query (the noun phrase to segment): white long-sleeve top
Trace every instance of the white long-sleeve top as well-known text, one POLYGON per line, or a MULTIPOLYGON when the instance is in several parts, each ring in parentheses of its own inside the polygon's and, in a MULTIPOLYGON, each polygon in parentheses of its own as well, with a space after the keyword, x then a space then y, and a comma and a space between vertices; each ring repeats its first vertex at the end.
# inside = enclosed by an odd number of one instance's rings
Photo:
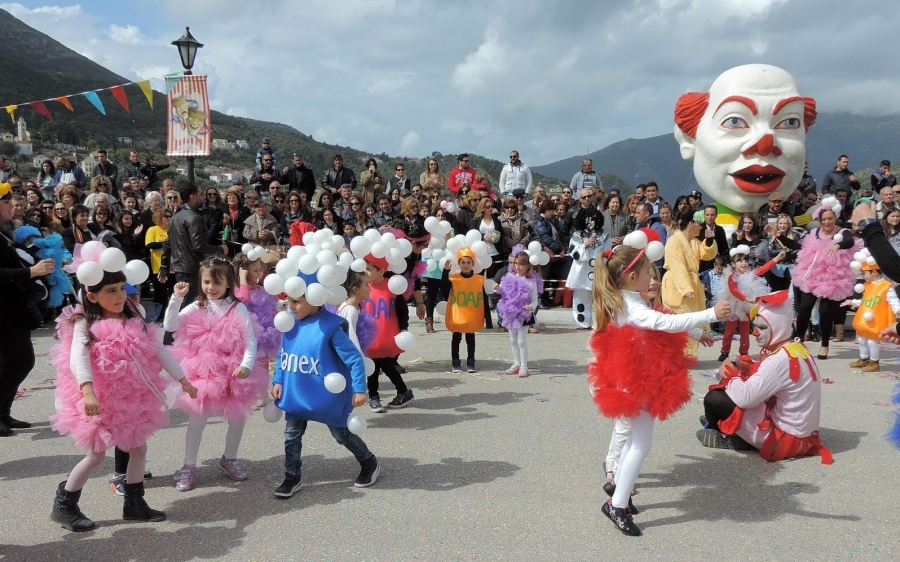
MULTIPOLYGON (((233 311, 240 316, 243 322, 244 328, 245 348, 240 366, 251 371, 256 361, 257 345, 257 340, 249 313, 244 303, 237 303, 233 311)), ((181 318, 201 306, 195 301, 179 311, 184 298, 173 295, 170 299, 163 324, 166 331, 176 332, 180 325, 181 318)), ((232 299, 207 299, 206 309, 208 313, 221 317, 229 311, 234 303, 232 299)))
MULTIPOLYGON (((82 318, 73 323, 73 334, 72 347, 70 355, 70 368, 80 386, 86 383, 93 382, 93 375, 90 358, 89 334, 86 320, 82 318)), ((174 380, 179 381, 185 376, 179 364, 159 340, 156 350, 156 357, 160 362, 163 368, 174 380)))
MULTIPOLYGON (((895 285, 889 289, 886 295, 886 299, 891 309, 896 316, 900 316, 900 298, 898 298, 897 291, 898 285, 895 285)), ((857 303, 855 306, 859 306, 857 303)))
POLYGON ((357 333, 357 327, 359 316, 359 310, 357 307, 345 302, 339 307, 338 312, 339 316, 343 318, 347 321, 349 326, 348 335, 356 347, 362 352, 357 333))
POLYGON ((663 331, 673 333, 687 331, 691 339, 699 340, 703 332, 701 327, 717 320, 715 312, 713 308, 697 312, 674 314, 663 313, 650 308, 638 292, 622 290, 624 305, 624 310, 618 313, 615 320, 617 325, 622 326, 627 324, 640 328, 663 331))

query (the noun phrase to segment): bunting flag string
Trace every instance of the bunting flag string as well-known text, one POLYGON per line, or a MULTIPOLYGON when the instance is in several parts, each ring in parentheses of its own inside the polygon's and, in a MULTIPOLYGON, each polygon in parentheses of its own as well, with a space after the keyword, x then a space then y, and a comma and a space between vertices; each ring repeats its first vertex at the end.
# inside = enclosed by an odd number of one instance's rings
POLYGON ((53 114, 45 102, 55 101, 59 103, 71 112, 75 111, 70 99, 74 96, 84 96, 101 114, 106 115, 106 109, 98 94, 100 92, 109 91, 122 108, 130 114, 130 107, 125 87, 134 85, 138 86, 144 95, 151 109, 153 109, 153 90, 151 86, 151 80, 163 80, 166 95, 180 83, 183 75, 179 72, 175 72, 156 78, 149 78, 84 92, 70 94, 41 100, 37 100, 15 104, 1 105, 9 115, 15 125, 15 112, 17 108, 25 106, 29 107, 48 120, 53 120, 53 114))

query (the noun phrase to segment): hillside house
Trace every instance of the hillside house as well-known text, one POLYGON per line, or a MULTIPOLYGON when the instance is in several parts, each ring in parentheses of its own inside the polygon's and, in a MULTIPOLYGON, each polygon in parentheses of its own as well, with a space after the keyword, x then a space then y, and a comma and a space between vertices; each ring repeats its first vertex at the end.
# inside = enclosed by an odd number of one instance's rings
POLYGON ((213 181, 217 186, 231 185, 231 177, 229 174, 221 173, 214 173, 209 176, 209 179, 213 181))
POLYGON ((211 145, 213 149, 223 149, 227 150, 235 148, 235 143, 232 143, 225 139, 213 139, 211 145))
POLYGON ((249 143, 246 140, 242 139, 238 139, 235 143, 236 147, 245 150, 249 149, 250 147, 249 143))
POLYGON ((30 141, 28 142, 16 142, 17 153, 23 155, 28 156, 32 156, 33 152, 33 145, 30 141))
POLYGON ((11 133, 5 132, 1 134, 0 135, 0 142, 15 142, 16 140, 16 136, 11 133))

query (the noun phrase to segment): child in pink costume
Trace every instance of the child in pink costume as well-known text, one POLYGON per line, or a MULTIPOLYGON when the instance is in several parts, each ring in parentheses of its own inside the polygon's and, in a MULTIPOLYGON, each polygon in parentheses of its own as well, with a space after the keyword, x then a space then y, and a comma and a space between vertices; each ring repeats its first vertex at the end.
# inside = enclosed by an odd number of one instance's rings
POLYGON ((188 379, 199 390, 196 401, 179 400, 176 405, 189 416, 186 440, 184 466, 175 473, 175 486, 180 492, 194 489, 197 458, 204 428, 209 417, 222 416, 228 423, 224 453, 217 466, 234 481, 247 480, 247 472, 235 461, 246 420, 250 415, 256 402, 264 397, 269 380, 266 356, 257 353, 256 328, 245 306, 234 297, 234 272, 230 262, 224 258, 209 257, 201 263, 199 274, 201 287, 197 300, 179 311, 190 285, 183 282, 176 284, 164 321, 166 331, 175 332, 172 353, 181 363, 188 379))
POLYGON ((143 484, 148 438, 168 423, 168 414, 165 410, 165 391, 167 384, 160 372, 163 368, 175 379, 180 381, 184 391, 195 397, 197 391, 185 378, 178 364, 164 347, 158 330, 146 324, 136 309, 127 300, 124 287, 126 278, 123 272, 106 272, 100 282, 88 288, 83 298, 84 306, 68 307, 59 318, 57 328, 60 342, 51 353, 52 361, 58 370, 55 394, 58 411, 50 418, 52 428, 61 434, 71 436, 87 453, 57 490, 51 518, 69 530, 79 532, 95 529, 95 523, 83 515, 78 507, 81 491, 91 474, 105 459, 107 449, 116 446, 130 453, 124 488, 123 518, 131 520, 160 521, 165 519, 165 513, 150 508, 144 500, 143 484))

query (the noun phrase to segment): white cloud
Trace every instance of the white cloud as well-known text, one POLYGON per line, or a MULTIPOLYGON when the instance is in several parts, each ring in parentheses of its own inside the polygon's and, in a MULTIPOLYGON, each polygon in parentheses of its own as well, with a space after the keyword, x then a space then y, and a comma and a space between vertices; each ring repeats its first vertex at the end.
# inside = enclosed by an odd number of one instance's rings
POLYGON ((115 42, 130 45, 139 45, 144 43, 144 38, 140 30, 137 26, 129 25, 122 27, 112 23, 109 27, 109 37, 115 42))
POLYGON ((14 16, 21 19, 30 15, 39 15, 56 19, 66 19, 82 15, 85 13, 79 3, 72 6, 41 6, 30 9, 19 3, 5 3, 0 5, 0 8, 7 11, 14 16))
POLYGON ((414 150, 418 149, 421 138, 418 132, 410 131, 405 134, 401 140, 399 148, 399 155, 409 155, 414 154, 414 150))
POLYGON ((225 114, 237 117, 248 117, 249 113, 245 107, 241 106, 237 107, 230 107, 225 110, 225 114))

